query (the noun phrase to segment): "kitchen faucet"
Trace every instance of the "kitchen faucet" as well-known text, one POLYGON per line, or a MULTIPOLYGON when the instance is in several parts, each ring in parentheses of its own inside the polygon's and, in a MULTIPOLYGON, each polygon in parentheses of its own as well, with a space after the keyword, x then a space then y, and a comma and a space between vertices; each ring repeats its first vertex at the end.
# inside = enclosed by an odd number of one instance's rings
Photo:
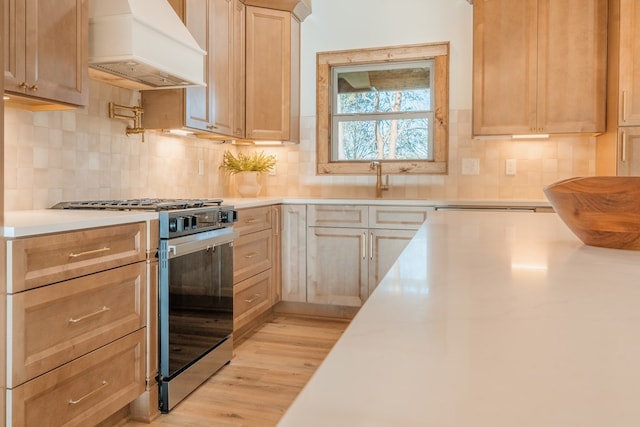
POLYGON ((382 185, 382 164, 378 161, 372 161, 370 165, 370 169, 376 169, 376 198, 382 198, 382 191, 386 191, 389 190, 389 175, 386 175, 386 183, 382 185))

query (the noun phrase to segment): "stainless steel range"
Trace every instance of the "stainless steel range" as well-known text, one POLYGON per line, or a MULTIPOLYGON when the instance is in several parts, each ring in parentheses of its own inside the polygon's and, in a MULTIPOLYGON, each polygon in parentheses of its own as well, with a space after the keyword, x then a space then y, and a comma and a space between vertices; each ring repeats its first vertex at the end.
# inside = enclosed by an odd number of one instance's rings
POLYGON ((158 382, 160 387, 159 408, 166 413, 229 361, 232 355, 233 307, 233 240, 239 235, 231 227, 238 217, 233 207, 222 205, 222 199, 136 199, 131 200, 81 201, 59 203, 53 208, 68 209, 148 210, 159 211, 159 276, 158 280, 159 370, 158 382))

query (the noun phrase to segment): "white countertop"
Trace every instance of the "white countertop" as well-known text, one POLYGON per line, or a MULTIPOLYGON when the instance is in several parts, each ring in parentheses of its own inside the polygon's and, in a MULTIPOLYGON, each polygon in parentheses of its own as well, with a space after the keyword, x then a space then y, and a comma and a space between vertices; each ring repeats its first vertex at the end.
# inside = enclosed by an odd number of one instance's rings
POLYGON ((3 227, 3 236, 10 238, 75 230, 143 221, 147 221, 158 218, 158 214, 154 212, 122 211, 94 210, 73 210, 51 209, 43 209, 41 210, 15 211, 5 212, 5 219, 3 227))
POLYGON ((503 207, 550 207, 549 201, 543 200, 454 200, 402 199, 351 199, 329 198, 302 198, 280 197, 260 197, 258 198, 234 198, 224 199, 224 204, 233 205, 238 208, 256 207, 277 204, 329 204, 352 205, 368 205, 387 206, 391 205, 408 206, 417 206, 438 207, 451 206, 484 207, 492 206, 503 207))
POLYGON ((389 273, 363 307, 281 421, 279 427, 321 426, 376 427, 567 427, 640 426, 640 251, 625 251, 584 246, 554 214, 455 212, 436 212, 430 216, 389 273))
MULTIPOLYGON (((3 229, 3 236, 10 238, 21 237, 105 226, 156 219, 159 215, 155 212, 130 211, 89 210, 43 209, 39 210, 17 211, 6 211, 3 229)), ((240 198, 224 199, 223 204, 232 205, 238 209, 265 206, 277 204, 349 204, 423 206, 445 206, 450 205, 483 206, 542 207, 549 206, 547 202, 533 201, 451 201, 415 200, 369 199, 311 199, 272 197, 240 198)))

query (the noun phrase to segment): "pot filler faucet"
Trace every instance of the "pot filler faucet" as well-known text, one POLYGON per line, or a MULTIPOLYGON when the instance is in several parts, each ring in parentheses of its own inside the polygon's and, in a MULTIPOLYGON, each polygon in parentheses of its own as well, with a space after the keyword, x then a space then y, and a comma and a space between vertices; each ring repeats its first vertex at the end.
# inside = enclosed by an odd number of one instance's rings
POLYGON ((370 169, 376 169, 376 198, 382 198, 382 191, 386 191, 389 190, 389 175, 386 175, 385 184, 382 184, 382 164, 378 161, 372 161, 370 165, 370 169))

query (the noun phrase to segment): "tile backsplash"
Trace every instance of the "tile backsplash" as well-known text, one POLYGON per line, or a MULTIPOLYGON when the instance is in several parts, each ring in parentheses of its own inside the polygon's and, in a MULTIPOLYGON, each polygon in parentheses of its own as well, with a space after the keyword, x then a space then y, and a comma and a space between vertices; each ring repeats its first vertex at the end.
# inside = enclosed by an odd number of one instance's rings
MULTIPOLYGON (((301 144, 278 147, 244 147, 191 137, 180 137, 148 131, 142 143, 140 135, 125 136, 127 121, 108 118, 108 101, 126 105, 138 105, 139 93, 92 81, 90 105, 85 109, 45 112, 31 112, 5 108, 5 210, 43 209, 64 200, 152 197, 236 197, 232 178, 224 174, 219 168, 224 150, 260 149, 278 158, 275 175, 264 176, 263 196, 355 198, 374 198, 375 176, 316 176, 315 171, 315 117, 303 117, 301 121, 301 144)), ((395 199, 522 200, 544 200, 543 187, 558 180, 574 176, 586 176, 595 174, 595 138, 582 137, 527 141, 504 139, 487 139, 475 140, 471 138, 471 111, 450 112, 449 174, 441 176, 390 176, 390 189, 382 197, 395 199), (479 175, 461 175, 462 159, 479 159, 479 175), (506 159, 516 159, 517 175, 505 175, 506 159)))

